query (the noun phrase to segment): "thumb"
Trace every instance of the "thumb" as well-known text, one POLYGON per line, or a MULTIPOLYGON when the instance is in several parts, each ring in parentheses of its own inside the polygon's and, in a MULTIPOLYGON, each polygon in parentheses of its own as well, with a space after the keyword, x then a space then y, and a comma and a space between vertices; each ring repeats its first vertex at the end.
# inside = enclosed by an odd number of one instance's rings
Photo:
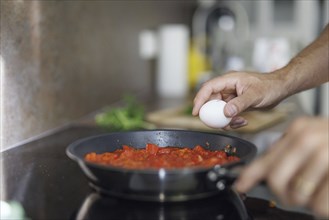
POLYGON ((226 117, 233 117, 244 111, 251 106, 253 101, 251 97, 246 95, 242 95, 232 99, 226 104, 224 109, 224 113, 226 117))

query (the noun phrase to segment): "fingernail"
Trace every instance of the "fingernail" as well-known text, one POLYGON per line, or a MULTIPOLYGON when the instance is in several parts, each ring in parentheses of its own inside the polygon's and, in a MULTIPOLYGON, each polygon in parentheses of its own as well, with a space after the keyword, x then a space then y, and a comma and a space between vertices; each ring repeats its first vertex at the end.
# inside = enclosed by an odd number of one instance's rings
POLYGON ((242 121, 236 121, 229 126, 234 129, 236 128, 239 128, 247 125, 248 123, 248 121, 244 120, 242 121))
POLYGON ((244 118, 240 117, 232 119, 231 125, 232 124, 234 124, 239 125, 245 123, 246 121, 244 118))
POLYGON ((231 117, 232 117, 236 115, 237 113, 237 109, 235 105, 227 105, 226 108, 226 112, 229 114, 226 116, 231 117))

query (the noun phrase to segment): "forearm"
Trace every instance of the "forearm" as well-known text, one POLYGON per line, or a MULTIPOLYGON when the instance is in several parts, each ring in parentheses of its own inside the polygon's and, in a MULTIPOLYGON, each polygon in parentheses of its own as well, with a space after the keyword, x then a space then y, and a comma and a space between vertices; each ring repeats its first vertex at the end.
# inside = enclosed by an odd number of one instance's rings
POLYGON ((283 68, 275 72, 279 74, 284 81, 283 84, 287 90, 286 97, 302 91, 321 85, 323 83, 328 82, 329 72, 329 25, 327 25, 318 38, 305 48, 299 53, 283 68))

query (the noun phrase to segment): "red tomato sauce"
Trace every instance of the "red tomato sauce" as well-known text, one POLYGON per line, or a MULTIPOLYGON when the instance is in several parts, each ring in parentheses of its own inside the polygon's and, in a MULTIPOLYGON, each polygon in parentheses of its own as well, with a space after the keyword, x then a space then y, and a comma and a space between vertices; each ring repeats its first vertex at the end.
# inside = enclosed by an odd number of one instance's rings
MULTIPOLYGON (((180 147, 160 147, 157 145, 149 143, 150 144, 146 144, 146 148, 138 149, 127 145, 123 145, 122 149, 118 149, 113 152, 108 152, 97 154, 95 152, 91 152, 85 155, 85 159, 86 161, 99 164, 131 169, 150 169, 169 168, 173 169, 175 168, 198 167, 211 167, 218 164, 221 165, 230 162, 237 161, 240 159, 236 156, 230 156, 223 150, 207 150, 200 145, 195 146, 194 148, 180 147)), ((226 148, 230 147, 229 144, 226 148)))

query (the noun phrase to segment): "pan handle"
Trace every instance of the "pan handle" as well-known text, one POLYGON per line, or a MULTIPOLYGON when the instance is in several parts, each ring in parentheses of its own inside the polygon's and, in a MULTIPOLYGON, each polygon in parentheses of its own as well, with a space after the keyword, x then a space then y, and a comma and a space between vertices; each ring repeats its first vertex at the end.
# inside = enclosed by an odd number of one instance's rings
POLYGON ((210 181, 210 182, 214 183, 216 187, 219 191, 223 191, 226 189, 231 187, 235 181, 239 176, 242 169, 243 165, 245 165, 245 161, 241 161, 234 163, 223 166, 219 165, 216 165, 213 169, 208 172, 207 176, 210 181))

